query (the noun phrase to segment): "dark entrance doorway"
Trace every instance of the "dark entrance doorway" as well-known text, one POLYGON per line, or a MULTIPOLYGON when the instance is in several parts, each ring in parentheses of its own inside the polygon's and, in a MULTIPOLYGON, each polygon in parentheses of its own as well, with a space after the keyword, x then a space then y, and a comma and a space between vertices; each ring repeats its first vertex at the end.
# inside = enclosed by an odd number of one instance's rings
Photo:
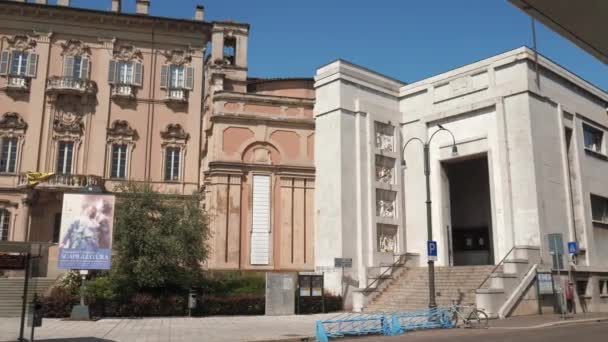
POLYGON ((492 240, 492 226, 491 203, 487 155, 474 158, 444 164, 447 173, 449 185, 450 201, 452 259, 454 266, 465 265, 485 265, 494 264, 492 240))

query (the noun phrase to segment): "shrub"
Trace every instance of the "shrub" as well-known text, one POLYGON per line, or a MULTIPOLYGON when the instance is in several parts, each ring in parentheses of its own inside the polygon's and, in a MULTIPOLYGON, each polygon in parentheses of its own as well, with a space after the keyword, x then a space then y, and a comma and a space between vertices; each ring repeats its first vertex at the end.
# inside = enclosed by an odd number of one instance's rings
MULTIPOLYGON (((323 312, 323 304, 320 297, 299 297, 299 310, 298 314, 306 314, 319 313, 323 312)), ((342 310, 342 296, 325 295, 324 312, 334 312, 342 310)))
POLYGON ((265 312, 265 295, 236 295, 234 296, 206 296, 197 302, 197 307, 191 314, 198 316, 221 315, 263 315, 265 312))
POLYGON ((51 290, 49 296, 41 297, 41 302, 42 304, 44 317, 55 318, 60 318, 69 316, 71 312, 73 306, 79 303, 79 296, 70 293, 61 287, 56 287, 51 290))

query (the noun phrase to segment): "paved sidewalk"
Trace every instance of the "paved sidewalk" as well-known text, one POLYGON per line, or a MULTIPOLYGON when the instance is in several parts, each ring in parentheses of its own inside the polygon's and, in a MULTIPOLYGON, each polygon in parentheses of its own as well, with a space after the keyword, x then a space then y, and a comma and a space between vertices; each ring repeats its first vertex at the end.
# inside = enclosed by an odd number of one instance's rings
MULTIPOLYGON (((130 319, 114 319, 110 318, 92 322, 68 321, 57 319, 44 319, 42 328, 36 329, 36 341, 57 342, 69 341, 74 342, 185 342, 195 341, 214 342, 265 341, 292 341, 313 340, 315 321, 335 316, 337 312, 331 314, 288 316, 235 316, 192 318, 183 317, 130 319)), ((591 321, 608 321, 608 313, 578 314, 571 318, 563 321, 559 315, 543 315, 521 316, 500 320, 490 320, 490 330, 521 329, 531 329, 564 324, 573 324, 591 321)), ((18 319, 0 319, 0 341, 14 340, 18 327, 18 319), (10 331, 11 339, 3 335, 10 331)), ((442 334, 437 331, 429 331, 423 334, 442 334)), ((470 329, 462 329, 464 333, 470 329)))
MULTIPOLYGON (((140 342, 188 342, 192 341, 211 342, 268 341, 291 339, 295 341, 314 336, 315 321, 335 316, 336 313, 328 314, 289 316, 246 316, 193 318, 181 317, 133 319, 103 319, 91 322, 77 321, 68 321, 57 319, 44 319, 42 327, 36 329, 36 341, 57 342, 61 341, 84 342, 140 342)), ((0 320, 0 331, 5 330, 8 321, 0 320)), ((4 341, 0 335, 0 341, 4 341)))
POLYGON ((534 315, 510 317, 506 319, 498 320, 490 320, 489 324, 490 328, 505 329, 527 329, 540 328, 557 325, 583 323, 589 321, 608 321, 608 313, 584 313, 571 316, 566 319, 562 319, 561 315, 555 314, 534 315))

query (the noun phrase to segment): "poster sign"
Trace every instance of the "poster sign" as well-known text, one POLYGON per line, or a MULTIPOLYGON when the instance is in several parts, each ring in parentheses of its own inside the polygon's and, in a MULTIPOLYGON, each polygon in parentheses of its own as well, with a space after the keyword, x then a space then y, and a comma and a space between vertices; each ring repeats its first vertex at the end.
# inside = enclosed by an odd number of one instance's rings
POLYGON ((338 268, 351 268, 352 266, 352 258, 334 258, 335 267, 338 268))
POLYGON ((110 269, 111 261, 114 204, 115 200, 114 195, 90 194, 64 194, 61 223, 59 251, 58 268, 63 269, 77 269, 81 270, 104 269, 110 269))
POLYGON ((537 275, 538 287, 538 291, 540 295, 553 295, 554 293, 552 275, 551 273, 538 273, 537 275))

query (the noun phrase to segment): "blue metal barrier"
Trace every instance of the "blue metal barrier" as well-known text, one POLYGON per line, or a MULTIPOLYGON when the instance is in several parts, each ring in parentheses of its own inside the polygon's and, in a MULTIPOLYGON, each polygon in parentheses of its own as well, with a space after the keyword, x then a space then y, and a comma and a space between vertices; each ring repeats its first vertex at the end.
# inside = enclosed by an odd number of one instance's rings
POLYGON ((316 321, 316 337, 318 342, 328 342, 330 338, 376 334, 389 335, 399 335, 411 330, 439 328, 449 328, 453 326, 449 309, 443 307, 402 311, 365 313, 344 313, 327 320, 322 320, 316 321))

